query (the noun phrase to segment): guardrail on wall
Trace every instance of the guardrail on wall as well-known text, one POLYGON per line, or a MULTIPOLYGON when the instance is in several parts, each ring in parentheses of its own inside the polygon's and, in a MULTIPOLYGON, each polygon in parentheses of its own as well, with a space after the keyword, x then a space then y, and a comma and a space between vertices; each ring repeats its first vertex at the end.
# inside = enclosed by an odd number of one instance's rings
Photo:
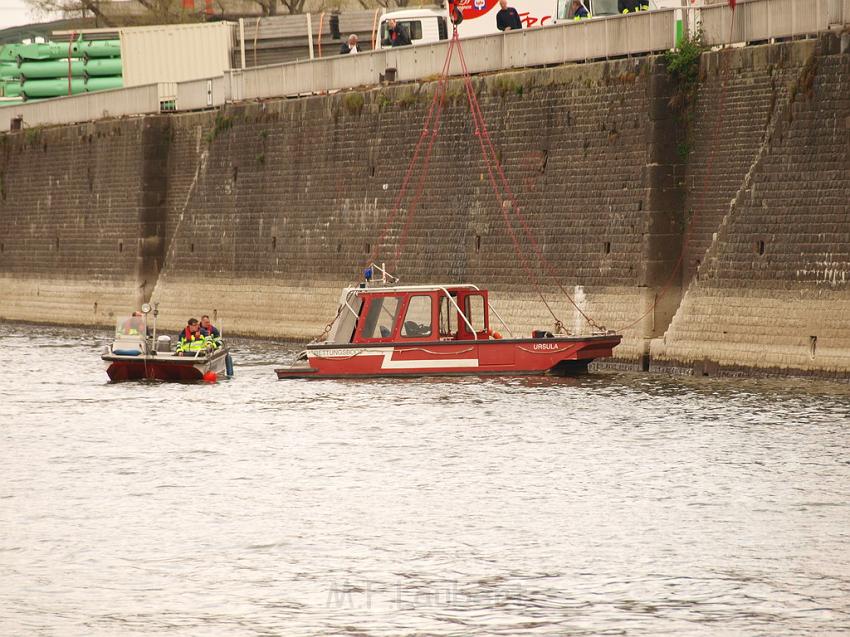
POLYGON ((0 130, 7 131, 21 126, 28 127, 48 124, 52 125, 76 123, 145 113, 158 112, 160 103, 157 84, 62 97, 31 103, 22 103, 0 108, 0 130), (18 120, 17 125, 13 125, 13 120, 18 120))
POLYGON ((732 10, 726 4, 687 10, 700 22, 707 45, 760 42, 781 38, 791 38, 825 31, 832 25, 847 24, 850 19, 850 0, 739 0, 732 23, 732 10))
MULTIPOLYGON (((836 25, 850 25, 850 0, 738 0, 734 24, 727 4, 706 7, 656 11, 573 22, 501 34, 463 39, 463 49, 471 73, 594 60, 662 51, 674 47, 676 18, 684 13, 691 24, 701 24, 708 45, 756 42, 814 34, 836 25)), ((26 126, 64 124, 171 110, 194 110, 214 107, 233 101, 302 95, 374 85, 389 68, 395 69, 398 81, 420 80, 440 74, 449 42, 444 42, 306 61, 227 71, 223 76, 185 82, 170 82, 0 107, 0 130, 11 130, 14 119, 26 126)), ((449 72, 459 75, 460 67, 456 58, 449 72)))
MULTIPOLYGON (((556 64, 662 51, 674 47, 675 17, 672 9, 595 20, 573 21, 562 24, 495 35, 463 39, 464 55, 471 73, 478 73, 515 68, 556 64)), ((388 68, 395 68, 398 81, 413 81, 437 75, 441 72, 449 44, 443 41, 437 43, 369 52, 354 56, 346 56, 252 68, 228 74, 229 93, 234 100, 299 95, 376 84, 388 68)), ((457 75, 461 73, 459 61, 454 57, 449 73, 457 75)))
POLYGON ((177 83, 176 88, 175 105, 177 110, 196 110, 208 108, 224 104, 227 100, 225 79, 223 76, 177 83))

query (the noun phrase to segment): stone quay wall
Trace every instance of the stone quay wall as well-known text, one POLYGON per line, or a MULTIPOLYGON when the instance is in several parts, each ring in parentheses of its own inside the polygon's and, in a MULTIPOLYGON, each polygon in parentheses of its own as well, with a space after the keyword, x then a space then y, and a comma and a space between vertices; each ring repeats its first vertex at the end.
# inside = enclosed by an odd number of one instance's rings
POLYGON ((550 267, 541 267, 519 224, 512 225, 522 245, 518 255, 503 220, 511 211, 493 195, 461 81, 452 79, 418 207, 406 227, 403 221, 415 198, 408 196, 382 244, 378 243, 416 145, 437 83, 387 86, 326 96, 233 105, 219 111, 145 117, 7 134, 0 141, 0 319, 102 325, 148 300, 160 303, 160 326, 176 329, 188 316, 209 313, 230 333, 302 340, 317 336, 334 315, 341 287, 355 281, 374 250, 405 283, 469 281, 489 288, 496 307, 517 334, 554 324, 541 295, 571 332, 591 331, 582 311, 600 325, 625 333, 615 361, 626 366, 717 373, 745 370, 846 375, 850 369, 848 262, 850 219, 848 59, 837 37, 704 54, 699 87, 687 117, 662 59, 651 57, 505 73, 472 79, 498 155, 528 226, 550 267))

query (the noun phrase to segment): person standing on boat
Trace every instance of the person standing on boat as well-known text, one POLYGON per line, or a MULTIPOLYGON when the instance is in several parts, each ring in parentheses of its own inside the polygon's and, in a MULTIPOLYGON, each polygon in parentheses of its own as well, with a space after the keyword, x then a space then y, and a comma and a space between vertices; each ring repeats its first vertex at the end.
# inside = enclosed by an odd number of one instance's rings
POLYGON ((206 346, 207 338, 201 333, 199 321, 194 318, 189 318, 187 325, 181 332, 178 337, 177 354, 180 355, 187 351, 194 352, 202 349, 206 346))

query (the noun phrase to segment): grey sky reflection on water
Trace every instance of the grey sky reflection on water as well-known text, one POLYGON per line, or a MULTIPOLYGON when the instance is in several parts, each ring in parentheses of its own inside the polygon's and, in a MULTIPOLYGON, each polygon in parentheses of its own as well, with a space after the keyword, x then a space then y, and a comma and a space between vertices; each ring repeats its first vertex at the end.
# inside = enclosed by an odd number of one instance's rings
POLYGON ((542 634, 835 634, 847 630, 850 601, 848 416, 850 392, 845 384, 804 381, 723 380, 606 373, 562 380, 545 378, 319 382, 277 381, 272 370, 294 352, 289 345, 235 338, 236 379, 214 385, 109 384, 98 357, 109 332, 0 324, 8 381, 0 386, 0 570, 0 630, 5 634, 52 632, 73 635, 145 632, 398 635, 415 632, 443 635, 542 634))

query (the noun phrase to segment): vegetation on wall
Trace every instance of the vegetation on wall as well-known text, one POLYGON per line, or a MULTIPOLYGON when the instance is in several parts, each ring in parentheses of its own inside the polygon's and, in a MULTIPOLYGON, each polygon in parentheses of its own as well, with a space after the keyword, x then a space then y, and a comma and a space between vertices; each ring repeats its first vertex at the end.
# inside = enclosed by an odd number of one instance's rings
POLYGON ((665 53, 666 69, 675 87, 669 103, 670 108, 676 113, 683 130, 683 138, 677 143, 677 150, 681 159, 686 159, 692 150, 691 137, 691 132, 700 79, 700 61, 703 52, 707 50, 702 32, 698 31, 695 35, 683 38, 676 49, 665 53))

